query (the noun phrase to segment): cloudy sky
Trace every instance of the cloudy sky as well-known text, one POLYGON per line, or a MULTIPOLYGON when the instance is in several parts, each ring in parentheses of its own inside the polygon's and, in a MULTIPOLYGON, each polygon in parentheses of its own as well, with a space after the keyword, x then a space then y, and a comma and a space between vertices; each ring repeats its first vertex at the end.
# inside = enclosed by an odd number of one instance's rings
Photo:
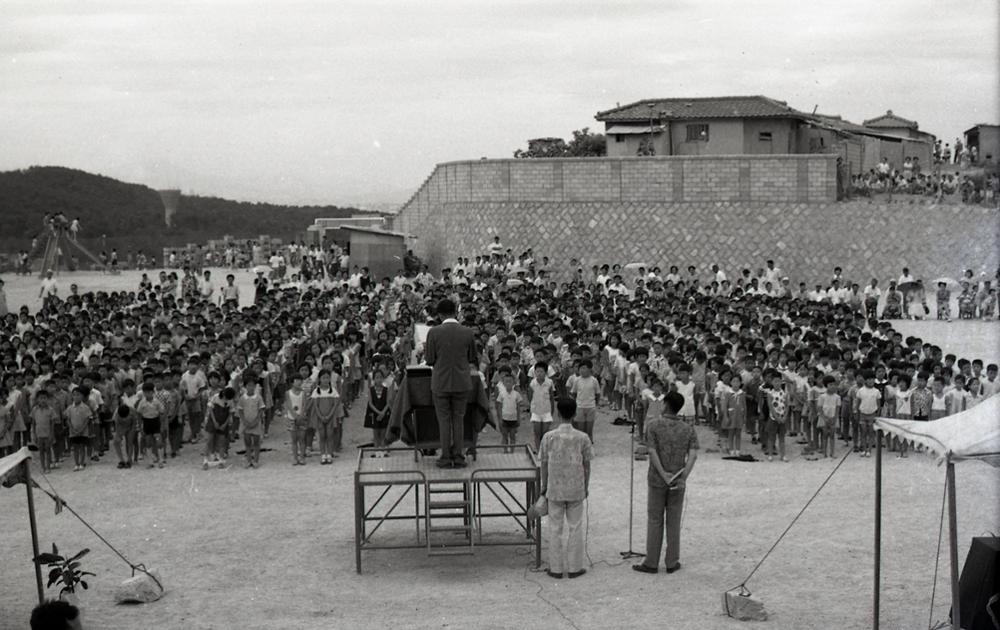
POLYGON ((839 114, 858 122, 891 109, 950 142, 971 124, 1000 121, 998 74, 998 20, 996 0, 846 0, 818 3, 789 0, 718 1, 712 0, 429 0, 221 1, 5 0, 0 28, 0 171, 42 164, 75 167, 138 183, 240 199, 300 203, 399 201, 418 186, 437 162, 480 157, 507 157, 530 137, 564 135, 584 126, 601 127, 592 118, 597 111, 646 97, 766 94, 804 110, 839 114))

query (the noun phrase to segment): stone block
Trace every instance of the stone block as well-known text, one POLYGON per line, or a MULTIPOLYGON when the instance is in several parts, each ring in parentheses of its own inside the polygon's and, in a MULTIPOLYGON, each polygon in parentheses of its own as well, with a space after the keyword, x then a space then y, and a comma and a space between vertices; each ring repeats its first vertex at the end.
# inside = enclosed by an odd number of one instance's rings
POLYGON ((728 591, 723 594, 722 601, 723 612, 729 616, 738 620, 745 621, 767 621, 767 614, 760 599, 749 594, 743 595, 734 591, 728 591))
POLYGON ((158 600, 164 593, 162 586, 162 579, 159 572, 151 569, 148 573, 137 572, 135 576, 124 581, 115 591, 115 602, 119 604, 124 603, 148 603, 158 600))

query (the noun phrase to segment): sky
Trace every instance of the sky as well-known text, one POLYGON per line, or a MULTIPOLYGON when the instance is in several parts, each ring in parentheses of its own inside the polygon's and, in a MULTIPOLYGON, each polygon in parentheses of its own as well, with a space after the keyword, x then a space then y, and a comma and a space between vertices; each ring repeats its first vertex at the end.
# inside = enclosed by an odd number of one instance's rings
POLYGON ((5 0, 0 25, 0 171, 45 164, 72 167, 158 188, 179 188, 187 193, 281 203, 349 204, 400 203, 416 190, 437 162, 509 157, 531 137, 569 136, 575 128, 601 129, 596 112, 644 98, 764 94, 802 110, 841 115, 857 123, 891 110, 950 142, 975 123, 1000 123, 998 72, 1000 18, 996 0, 841 0, 837 2, 682 0, 419 0, 221 1, 5 0))

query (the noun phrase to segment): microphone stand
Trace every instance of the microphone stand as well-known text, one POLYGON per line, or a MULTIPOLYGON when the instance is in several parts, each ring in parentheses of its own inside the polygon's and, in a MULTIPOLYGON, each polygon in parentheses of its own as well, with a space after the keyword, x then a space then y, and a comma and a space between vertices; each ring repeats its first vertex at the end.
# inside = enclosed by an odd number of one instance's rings
POLYGON ((628 524, 628 547, 627 551, 621 551, 620 556, 624 559, 636 558, 645 556, 645 554, 637 552, 632 549, 633 537, 633 523, 634 511, 633 507, 634 497, 634 472, 635 450, 635 422, 630 425, 630 451, 628 455, 629 465, 629 501, 628 524))

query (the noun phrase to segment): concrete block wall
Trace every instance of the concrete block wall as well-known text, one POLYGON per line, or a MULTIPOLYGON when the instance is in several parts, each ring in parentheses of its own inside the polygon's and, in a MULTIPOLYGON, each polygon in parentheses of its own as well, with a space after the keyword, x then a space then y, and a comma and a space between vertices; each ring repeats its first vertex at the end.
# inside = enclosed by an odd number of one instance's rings
POLYGON ((581 258, 585 264, 643 261, 662 266, 719 263, 726 271, 761 267, 767 258, 774 258, 795 282, 825 280, 838 264, 854 279, 897 277, 903 265, 925 278, 959 274, 963 268, 994 270, 1000 261, 1000 214, 982 207, 917 203, 836 202, 835 158, 822 155, 799 156, 750 156, 536 160, 491 160, 440 164, 395 218, 393 228, 413 236, 411 247, 436 269, 453 264, 455 257, 482 254, 495 234, 517 252, 532 246, 537 253, 551 256, 555 268, 565 267, 571 258, 581 258))

